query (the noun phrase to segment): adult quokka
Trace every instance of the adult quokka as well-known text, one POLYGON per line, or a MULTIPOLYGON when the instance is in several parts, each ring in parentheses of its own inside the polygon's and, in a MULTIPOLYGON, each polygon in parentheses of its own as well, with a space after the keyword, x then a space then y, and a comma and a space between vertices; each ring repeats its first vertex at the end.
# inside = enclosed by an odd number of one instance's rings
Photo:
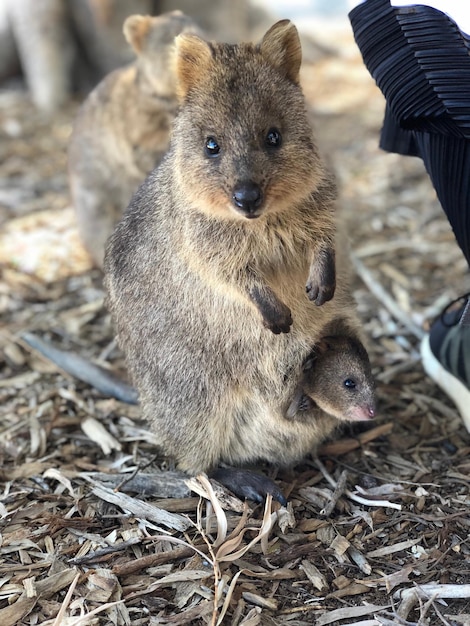
POLYGON ((175 459, 179 468, 191 474, 212 470, 220 461, 237 465, 262 459, 281 465, 296 461, 332 432, 339 420, 323 413, 313 419, 286 419, 285 412, 303 375, 303 363, 327 323, 341 316, 355 335, 358 326, 346 278, 340 263, 335 271, 335 185, 317 150, 299 80, 301 50, 296 27, 285 19, 272 26, 259 45, 209 43, 196 36, 183 34, 176 38, 177 87, 181 107, 174 124, 170 148, 163 161, 139 189, 108 244, 105 262, 105 280, 108 304, 146 420, 159 437, 164 450, 175 459))

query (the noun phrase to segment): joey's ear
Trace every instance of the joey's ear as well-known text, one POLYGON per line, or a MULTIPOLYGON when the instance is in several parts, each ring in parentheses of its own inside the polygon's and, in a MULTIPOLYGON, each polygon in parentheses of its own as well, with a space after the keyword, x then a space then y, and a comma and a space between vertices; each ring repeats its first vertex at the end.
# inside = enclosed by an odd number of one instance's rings
POLYGON ((268 61, 294 83, 299 83, 299 74, 302 57, 301 46, 297 29, 293 23, 289 20, 281 20, 273 25, 265 34, 260 45, 260 51, 267 61, 268 61))
POLYGON ((145 40, 152 25, 153 18, 151 16, 131 15, 125 21, 123 27, 123 32, 127 41, 132 47, 137 54, 141 53, 144 46, 145 40))
POLYGON ((178 96, 182 101, 191 89, 207 75, 212 58, 212 51, 209 43, 198 36, 193 34, 182 34, 175 37, 176 54, 177 88, 178 96))
POLYGON ((330 340, 333 338, 329 337, 322 337, 322 338, 318 340, 315 344, 313 348, 313 353, 314 353, 316 357, 323 355, 331 349, 331 344, 330 340))
POLYGON ((330 347, 326 337, 322 337, 313 345, 310 352, 305 359, 302 366, 302 370, 306 371, 310 370, 314 368, 318 358, 330 350, 330 347))
POLYGON ((357 342, 354 342, 353 338, 345 336, 327 336, 323 337, 321 341, 326 345, 329 351, 333 351, 350 350, 353 345, 357 345, 357 342))

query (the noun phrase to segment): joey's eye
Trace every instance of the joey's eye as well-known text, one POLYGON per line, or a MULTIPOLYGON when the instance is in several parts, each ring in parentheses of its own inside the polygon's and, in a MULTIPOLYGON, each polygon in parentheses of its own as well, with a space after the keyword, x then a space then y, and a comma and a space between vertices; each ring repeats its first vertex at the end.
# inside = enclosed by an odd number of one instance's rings
POLYGON ((355 389, 356 387, 356 382, 352 379, 346 379, 343 383, 345 387, 349 390, 355 389))
POLYGON ((207 137, 205 143, 205 150, 206 156, 213 158, 218 156, 220 152, 220 147, 218 143, 214 137, 207 137))
POLYGON ((274 128, 271 128, 266 135, 265 139, 265 143, 267 147, 273 147, 271 148, 279 147, 281 144, 281 134, 278 129, 274 128))

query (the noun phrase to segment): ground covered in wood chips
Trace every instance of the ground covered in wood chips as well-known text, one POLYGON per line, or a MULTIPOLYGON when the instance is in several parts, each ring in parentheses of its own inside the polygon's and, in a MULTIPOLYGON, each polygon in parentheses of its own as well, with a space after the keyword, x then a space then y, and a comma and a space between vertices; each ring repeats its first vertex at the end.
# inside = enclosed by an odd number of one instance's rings
POLYGON ((20 336, 26 329, 125 375, 125 370, 103 302, 101 275, 91 267, 78 239, 68 193, 65 152, 76 104, 54 117, 52 123, 33 110, 21 88, 0 91, 0 422, 0 626, 43 624, 65 625, 188 624, 299 625, 470 624, 469 460, 470 438, 452 404, 424 374, 419 358, 419 340, 433 318, 449 300, 470 289, 466 265, 419 160, 382 153, 377 146, 384 102, 367 73, 349 37, 337 52, 304 69, 304 88, 315 109, 320 142, 333 161, 341 188, 341 204, 353 251, 354 290, 378 384, 379 408, 377 420, 366 429, 347 429, 295 468, 272 474, 289 497, 288 511, 274 504, 249 508, 203 479, 189 487, 180 475, 169 472, 157 443, 139 420, 139 410, 102 396, 86 385, 65 376, 21 342, 20 336))

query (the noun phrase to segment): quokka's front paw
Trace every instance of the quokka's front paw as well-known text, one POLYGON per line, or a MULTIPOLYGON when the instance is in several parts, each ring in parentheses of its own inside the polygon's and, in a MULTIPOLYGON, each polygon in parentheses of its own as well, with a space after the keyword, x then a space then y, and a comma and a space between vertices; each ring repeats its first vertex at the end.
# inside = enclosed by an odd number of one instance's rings
POLYGON ((336 283, 326 285, 322 284, 315 283, 312 281, 308 281, 306 285, 306 291, 309 299, 313 302, 318 306, 322 305, 333 298, 335 291, 336 283))
POLYGON ((333 248, 326 246, 319 249, 315 255, 311 264, 306 285, 306 291, 309 299, 318 306, 322 305, 333 298, 335 292, 336 284, 335 252, 333 248))
POLYGON ((265 327, 275 334, 288 333, 290 332, 290 327, 292 326, 293 322, 291 311, 285 306, 285 310, 282 315, 280 311, 276 311, 277 315, 273 315, 272 317, 263 317, 263 323, 265 327))
POLYGON ((270 288, 266 286, 261 287, 255 286, 250 293, 251 298, 256 305, 261 315, 264 327, 265 327, 275 334, 288 333, 293 322, 291 311, 283 302, 281 302, 270 288))

